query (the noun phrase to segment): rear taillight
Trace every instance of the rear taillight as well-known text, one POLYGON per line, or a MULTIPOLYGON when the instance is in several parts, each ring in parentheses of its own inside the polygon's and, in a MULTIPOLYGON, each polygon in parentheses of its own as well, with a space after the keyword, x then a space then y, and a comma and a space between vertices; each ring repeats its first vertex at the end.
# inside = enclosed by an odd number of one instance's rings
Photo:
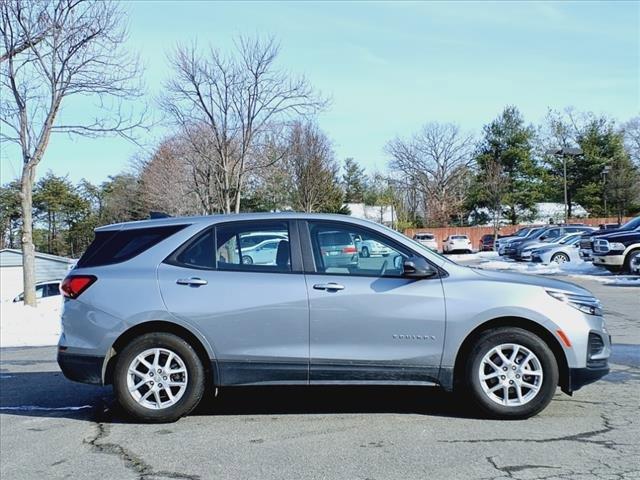
POLYGON ((90 275, 70 275, 64 279, 60 286, 60 290, 63 296, 67 298, 75 299, 97 280, 97 277, 90 275))
POLYGON ((347 246, 349 247, 344 247, 342 250, 343 253, 357 253, 357 250, 355 246, 347 246))

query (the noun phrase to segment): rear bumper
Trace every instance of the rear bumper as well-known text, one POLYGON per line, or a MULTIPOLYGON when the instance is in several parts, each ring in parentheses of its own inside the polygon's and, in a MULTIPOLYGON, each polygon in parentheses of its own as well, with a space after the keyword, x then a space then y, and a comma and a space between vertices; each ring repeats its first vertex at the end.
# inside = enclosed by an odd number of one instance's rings
POLYGON ((83 383, 103 385, 102 374, 104 360, 103 356, 86 355, 82 354, 68 352, 59 348, 57 356, 57 361, 65 377, 70 380, 83 383))
POLYGON ((608 374, 610 370, 608 365, 596 368, 569 368, 569 374, 568 391, 565 393, 571 393, 578 390, 584 386, 596 381, 608 374))

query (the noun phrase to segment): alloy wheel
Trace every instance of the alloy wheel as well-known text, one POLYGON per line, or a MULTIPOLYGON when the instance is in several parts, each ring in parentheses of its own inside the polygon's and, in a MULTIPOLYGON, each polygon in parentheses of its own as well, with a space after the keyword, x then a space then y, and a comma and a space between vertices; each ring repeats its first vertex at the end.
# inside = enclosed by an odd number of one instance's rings
POLYGON ((543 380, 543 369, 540 361, 533 351, 521 345, 509 343, 499 345, 493 348, 485 355, 480 363, 478 374, 482 389, 487 397, 499 405, 514 407, 525 405, 533 399, 539 393, 543 380))
POLYGON ((127 386, 130 394, 137 403, 146 408, 155 410, 167 408, 177 403, 182 397, 187 389, 188 375, 185 363, 178 354, 166 348, 153 348, 144 351, 135 357, 128 367, 127 380, 127 386))
POLYGON ((561 264, 565 263, 569 261, 569 259, 566 255, 562 253, 558 253, 552 258, 552 262, 559 264, 561 264))

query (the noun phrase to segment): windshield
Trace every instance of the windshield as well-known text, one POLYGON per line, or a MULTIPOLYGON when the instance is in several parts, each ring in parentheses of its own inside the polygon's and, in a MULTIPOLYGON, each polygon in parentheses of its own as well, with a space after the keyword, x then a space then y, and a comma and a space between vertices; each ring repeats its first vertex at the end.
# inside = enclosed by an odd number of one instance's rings
POLYGON ((534 229, 530 235, 528 235, 528 238, 532 239, 536 239, 540 237, 543 233, 545 230, 545 228, 537 228, 539 229, 534 229))
POLYGON ((634 230, 638 228, 640 228, 640 216, 639 216, 632 219, 620 227, 621 230, 634 230))
POLYGON ((558 242, 560 244, 566 245, 570 245, 574 243, 580 239, 581 233, 577 234, 572 234, 567 236, 558 242))
POLYGON ((532 229, 528 228, 524 228, 519 230, 514 234, 514 236, 523 237, 527 235, 530 231, 532 229))

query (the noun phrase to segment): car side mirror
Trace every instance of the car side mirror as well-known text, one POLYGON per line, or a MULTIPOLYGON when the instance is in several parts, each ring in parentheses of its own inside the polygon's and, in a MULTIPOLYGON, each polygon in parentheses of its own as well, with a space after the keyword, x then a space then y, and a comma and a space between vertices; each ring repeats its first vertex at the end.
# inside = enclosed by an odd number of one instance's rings
POLYGON ((420 279, 421 278, 429 278, 437 275, 437 270, 428 263, 425 259, 418 257, 412 257, 404 260, 403 265, 403 275, 404 277, 420 279))

